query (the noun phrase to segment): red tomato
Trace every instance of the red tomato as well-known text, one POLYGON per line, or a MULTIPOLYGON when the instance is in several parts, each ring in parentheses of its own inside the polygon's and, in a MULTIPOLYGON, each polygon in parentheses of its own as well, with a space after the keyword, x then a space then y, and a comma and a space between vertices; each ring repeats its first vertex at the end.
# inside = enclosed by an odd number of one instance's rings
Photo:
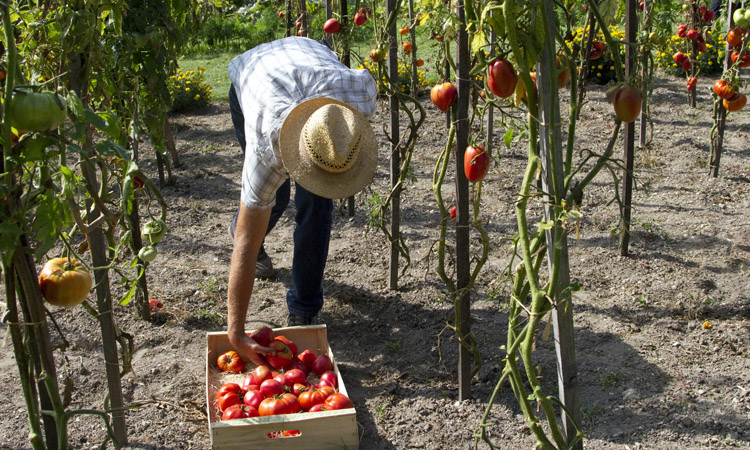
POLYGON ((217 407, 220 411, 224 411, 229 407, 233 405, 237 405, 242 404, 242 396, 235 392, 228 392, 222 396, 217 399, 217 407))
POLYGON ((299 369, 290 369, 284 373, 286 377, 292 384, 299 383, 304 383, 307 376, 304 372, 299 369))
POLYGON ((296 355, 296 359, 302 362, 308 369, 308 373, 312 368, 312 366, 317 356, 315 353, 308 349, 307 349, 296 355))
POLYGON ((686 35, 687 39, 695 41, 696 40, 701 36, 701 34, 698 30, 694 29, 691 29, 687 31, 686 35))
POLYGON ((510 96, 514 93, 517 81, 517 76, 511 62, 503 59, 499 59, 490 64, 488 71, 487 82, 488 87, 492 93, 501 98, 506 98, 510 96))
POLYGON ((399 29, 399 34, 402 35, 406 35, 408 32, 409 34, 410 28, 407 26, 405 26, 399 29))
POLYGON ((331 383, 330 385, 335 388, 339 387, 338 386, 338 378, 335 372, 328 370, 330 371, 323 372, 320 376, 320 380, 321 382, 325 381, 331 383))
POLYGON ((729 45, 733 47, 738 47, 742 45, 742 41, 744 33, 744 30, 741 28, 733 28, 727 33, 726 40, 729 45))
POLYGON ((262 326, 253 332, 250 336, 256 343, 262 346, 268 346, 273 339, 273 330, 267 326, 262 326))
POLYGON ((600 58, 602 54, 602 51, 594 49, 593 48, 589 54, 589 59, 592 60, 596 60, 600 58))
POLYGON ((258 412, 255 408, 244 406, 246 405, 236 404, 238 405, 233 405, 224 410, 221 421, 237 419, 241 418, 256 417, 258 416, 258 412))
POLYGON ((333 370, 333 365, 331 360, 329 356, 325 354, 321 354, 314 361, 312 366, 312 370, 316 375, 320 375, 326 371, 333 370))
POLYGON ((642 97, 640 90, 633 86, 629 85, 624 85, 616 91, 614 99, 614 107, 616 115, 623 121, 627 123, 633 122, 637 118, 641 111, 642 97))
POLYGON ((695 77, 689 77, 687 80, 687 90, 693 90, 697 84, 697 78, 695 77))
POLYGON ((316 390, 323 392, 326 397, 326 398, 331 395, 335 393, 336 393, 336 389, 330 386, 321 386, 316 388, 318 389, 316 390))
POLYGON ((221 386, 217 391, 216 396, 215 396, 217 400, 221 397, 228 393, 235 393, 239 395, 244 394, 244 390, 239 384, 235 383, 226 383, 221 386))
POLYGON ((731 112, 739 111, 746 105, 747 99, 745 95, 741 93, 737 92, 731 98, 722 100, 724 108, 731 112))
POLYGON ((281 18, 282 18, 286 15, 285 14, 283 11, 279 11, 278 13, 278 17, 281 18))
POLYGON ((704 21, 708 23, 714 20, 716 16, 714 11, 708 8, 703 16, 704 21))
POLYGON ((682 67, 685 71, 689 71, 691 67, 691 63, 689 59, 687 59, 682 62, 682 67))
POLYGON ((152 298, 148 300, 149 304, 149 312, 154 312, 158 311, 163 307, 163 303, 160 301, 152 298))
POLYGON ((466 177, 472 184, 480 181, 484 178, 488 171, 490 163, 490 157, 482 146, 468 146, 464 155, 464 169, 466 177))
POLYGON ((255 373, 249 373, 243 380, 240 385, 244 391, 255 390, 259 389, 260 382, 258 382, 255 373))
POLYGON ((592 44, 593 49, 601 52, 606 48, 606 44, 604 42, 600 41, 594 41, 592 44))
POLYGON ((293 384, 287 377, 285 373, 284 374, 280 374, 276 375, 273 379, 279 382, 282 386, 286 388, 287 387, 291 389, 291 388, 293 384))
POLYGON ((233 350, 230 350, 220 355, 217 361, 218 368, 223 372, 241 373, 244 369, 245 363, 237 352, 233 350))
POLYGON ((423 66, 424 64, 424 60, 420 59, 417 59, 415 63, 416 66, 419 67, 423 66))
POLYGON ((283 385, 275 379, 269 379, 262 382, 259 388, 260 393, 262 394, 264 398, 269 398, 283 393, 284 391, 283 385))
POLYGON ((265 366, 258 366, 254 369, 253 373, 255 376, 256 383, 254 384, 259 384, 268 379, 273 378, 272 371, 269 367, 265 366))
POLYGON ((453 219, 455 219, 457 214, 456 210, 457 212, 456 206, 452 206, 450 209, 450 217, 453 219))
POLYGON ((365 24, 367 21, 367 15, 359 12, 356 12, 354 16, 354 22, 357 26, 361 26, 365 24))
MULTIPOLYGON (((743 68, 750 67, 750 54, 748 54, 746 49, 746 53, 742 55, 742 58, 739 64, 739 67, 743 68)), ((735 63, 739 60, 740 50, 739 50, 734 49, 731 54, 730 57, 733 63, 735 63)))
POLYGON ((91 277, 88 271, 81 263, 74 259, 64 258, 54 258, 47 261, 40 273, 38 278, 38 282, 42 295, 46 301, 55 306, 68 307, 76 306, 85 300, 91 288, 92 282, 91 277))
POLYGON ((678 27, 678 36, 685 39, 687 31, 687 26, 683 24, 678 27))
POLYGON ((678 51, 673 56, 674 61, 678 64, 682 64, 684 62, 683 61, 687 60, 687 55, 683 53, 678 51))
POLYGON ((250 390, 252 391, 247 391, 243 397, 243 404, 248 405, 246 406, 251 406, 257 409, 264 398, 263 394, 258 390, 250 390))
POLYGON ((294 355, 298 354, 297 353, 298 348, 296 344, 292 341, 286 337, 282 335, 274 336, 273 340, 280 341, 284 343, 289 349, 292 353, 294 355))
POLYGON ((305 391, 308 390, 308 385, 304 383, 295 383, 292 387, 292 388, 291 392, 295 395, 299 397, 300 394, 305 391))
POLYGON ((645 5, 643 1, 642 1, 640 2, 639 2, 638 6, 639 10, 643 11, 645 5))
POLYGON ((292 362, 291 369, 295 369, 299 370, 304 373, 305 377, 310 373, 310 368, 303 363, 303 362, 298 359, 294 359, 292 362))
POLYGON ((339 32, 341 28, 339 21, 337 19, 331 18, 326 21, 323 27, 324 32, 330 34, 335 34, 339 32))
POLYGON ((457 91, 454 85, 448 81, 443 83, 440 83, 432 87, 430 95, 432 101, 441 111, 446 112, 452 105, 457 95, 457 91))
POLYGON ((282 369, 290 366, 294 355, 293 354, 287 345, 280 341, 274 340, 269 346, 278 352, 274 355, 267 355, 266 358, 271 367, 277 369, 282 369))
POLYGON ((300 405, 297 399, 297 397, 290 393, 287 393, 264 399, 261 403, 258 409, 260 416, 264 416, 282 414, 293 414, 300 411, 300 405))
POLYGON ((327 410, 327 409, 323 403, 315 405, 309 409, 309 412, 316 412, 323 411, 327 410))
POLYGON ((724 99, 728 99, 732 97, 735 93, 736 89, 733 84, 724 79, 720 79, 715 82, 714 86, 714 90, 718 97, 724 99))
POLYGON ((370 53, 370 58, 371 58, 373 62, 378 62, 385 58, 387 52, 383 49, 372 49, 370 53))
POLYGON ((324 405, 327 410, 337 410, 350 408, 354 408, 354 404, 346 395, 339 393, 335 393, 330 396, 325 400, 324 405))
POLYGON ((408 41, 403 43, 403 48, 406 53, 410 53, 412 48, 412 44, 408 41))
POLYGON ((307 411, 315 405, 325 402, 328 396, 326 393, 318 389, 313 388, 313 389, 304 391, 300 394, 298 398, 300 408, 304 411, 307 411))

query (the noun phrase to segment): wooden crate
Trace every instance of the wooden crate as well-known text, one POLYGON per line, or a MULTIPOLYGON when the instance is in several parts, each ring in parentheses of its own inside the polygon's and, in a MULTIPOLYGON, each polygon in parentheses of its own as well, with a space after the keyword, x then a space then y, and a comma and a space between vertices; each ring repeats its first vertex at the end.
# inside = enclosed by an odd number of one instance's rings
MULTIPOLYGON (((262 449, 298 449, 303 448, 307 450, 328 449, 358 449, 358 431, 356 421, 356 410, 353 408, 342 410, 280 415, 221 421, 221 416, 215 404, 215 396, 219 387, 226 382, 241 382, 245 375, 254 368, 250 363, 243 374, 220 373, 216 364, 219 355, 226 351, 233 349, 225 332, 213 332, 207 334, 206 371, 206 390, 208 421, 212 449, 217 450, 262 449), (296 436, 269 437, 279 432, 299 430, 296 436)), ((326 353, 332 359, 339 382, 338 392, 348 395, 333 354, 328 344, 326 325, 314 325, 273 329, 276 335, 282 334, 297 343, 299 351, 309 349, 317 354, 326 353)))

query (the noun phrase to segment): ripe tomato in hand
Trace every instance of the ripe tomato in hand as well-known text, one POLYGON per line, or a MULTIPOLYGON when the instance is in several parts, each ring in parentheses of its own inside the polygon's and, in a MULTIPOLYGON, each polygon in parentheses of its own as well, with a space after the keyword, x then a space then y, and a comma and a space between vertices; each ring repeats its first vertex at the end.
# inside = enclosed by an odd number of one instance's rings
POLYGON ((245 363, 237 352, 233 350, 230 350, 220 355, 217 361, 218 368, 223 372, 241 373, 244 369, 245 363))
POLYGON ((333 370, 333 365, 331 360, 329 356, 325 354, 322 354, 317 357, 313 363, 312 368, 313 373, 317 375, 321 375, 323 373, 327 371, 333 370))
POLYGON ((506 98, 513 94, 516 88, 517 78, 514 68, 511 62, 503 59, 499 59, 490 64, 488 71, 487 83, 488 87, 492 93, 501 98, 506 98))
POLYGON ((54 258, 47 261, 39 274, 38 281, 42 295, 46 301, 55 306, 68 307, 76 306, 85 300, 91 288, 92 282, 91 277, 88 271, 81 263, 74 259, 64 258, 54 258))
POLYGON ((273 330, 267 326, 262 326, 253 332, 250 336, 256 343, 262 346, 268 346, 273 339, 273 330))
POLYGON ((464 155, 464 169, 466 177, 472 184, 480 181, 484 178, 488 171, 490 163, 490 159, 484 148, 480 146, 468 146, 464 155))
POLYGON ((293 358, 293 354, 287 345, 280 341, 274 339, 269 346, 277 351, 275 355, 267 355, 266 359, 271 367, 275 369, 282 369, 290 366, 293 358))
POLYGON ((292 353, 294 355, 298 354, 297 353, 298 348, 296 344, 292 341, 286 337, 282 335, 274 336, 273 340, 280 341, 284 343, 289 349, 292 353))
POLYGON ((628 123, 632 122, 637 118, 641 111, 642 97, 640 90, 633 86, 629 85, 624 85, 616 91, 614 98, 614 109, 617 116, 624 122, 628 123))
POLYGON ((346 395, 339 393, 335 393, 330 396, 325 400, 324 405, 327 410, 337 410, 341 409, 354 408, 354 404, 346 395))
POLYGON ((441 111, 446 112, 452 105, 457 95, 457 91, 454 85, 448 81, 443 83, 440 83, 432 87, 430 95, 432 101, 441 111))

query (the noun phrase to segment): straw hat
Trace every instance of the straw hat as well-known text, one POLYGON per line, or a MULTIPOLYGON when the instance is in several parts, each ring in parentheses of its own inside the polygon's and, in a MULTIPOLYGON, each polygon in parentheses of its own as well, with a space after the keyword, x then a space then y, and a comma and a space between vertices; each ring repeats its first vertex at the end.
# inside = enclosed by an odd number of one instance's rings
POLYGON ((348 197, 362 190, 372 181, 377 165, 377 141, 371 126, 363 114, 345 103, 329 98, 316 98, 304 102, 294 108, 286 118, 280 131, 279 146, 283 164, 292 178, 307 190, 325 198, 335 199, 348 197))

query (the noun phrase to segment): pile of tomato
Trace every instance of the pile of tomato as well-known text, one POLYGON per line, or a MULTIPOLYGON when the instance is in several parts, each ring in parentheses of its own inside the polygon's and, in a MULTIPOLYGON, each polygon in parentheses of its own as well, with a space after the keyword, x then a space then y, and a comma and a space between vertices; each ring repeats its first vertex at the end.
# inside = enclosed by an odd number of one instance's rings
MULTIPOLYGON (((327 354, 318 355, 308 348, 298 353, 297 344, 282 335, 274 335, 273 330, 264 326, 254 332, 251 336, 258 344, 276 349, 277 353, 266 357, 268 364, 255 367, 240 383, 228 382, 219 387, 216 396, 216 406, 222 414, 222 420, 307 412, 353 408, 353 403, 345 394, 338 392, 339 380, 333 369, 333 363, 327 354)), ((236 351, 230 350, 219 356, 217 364, 221 372, 244 373, 245 363, 236 351)))

